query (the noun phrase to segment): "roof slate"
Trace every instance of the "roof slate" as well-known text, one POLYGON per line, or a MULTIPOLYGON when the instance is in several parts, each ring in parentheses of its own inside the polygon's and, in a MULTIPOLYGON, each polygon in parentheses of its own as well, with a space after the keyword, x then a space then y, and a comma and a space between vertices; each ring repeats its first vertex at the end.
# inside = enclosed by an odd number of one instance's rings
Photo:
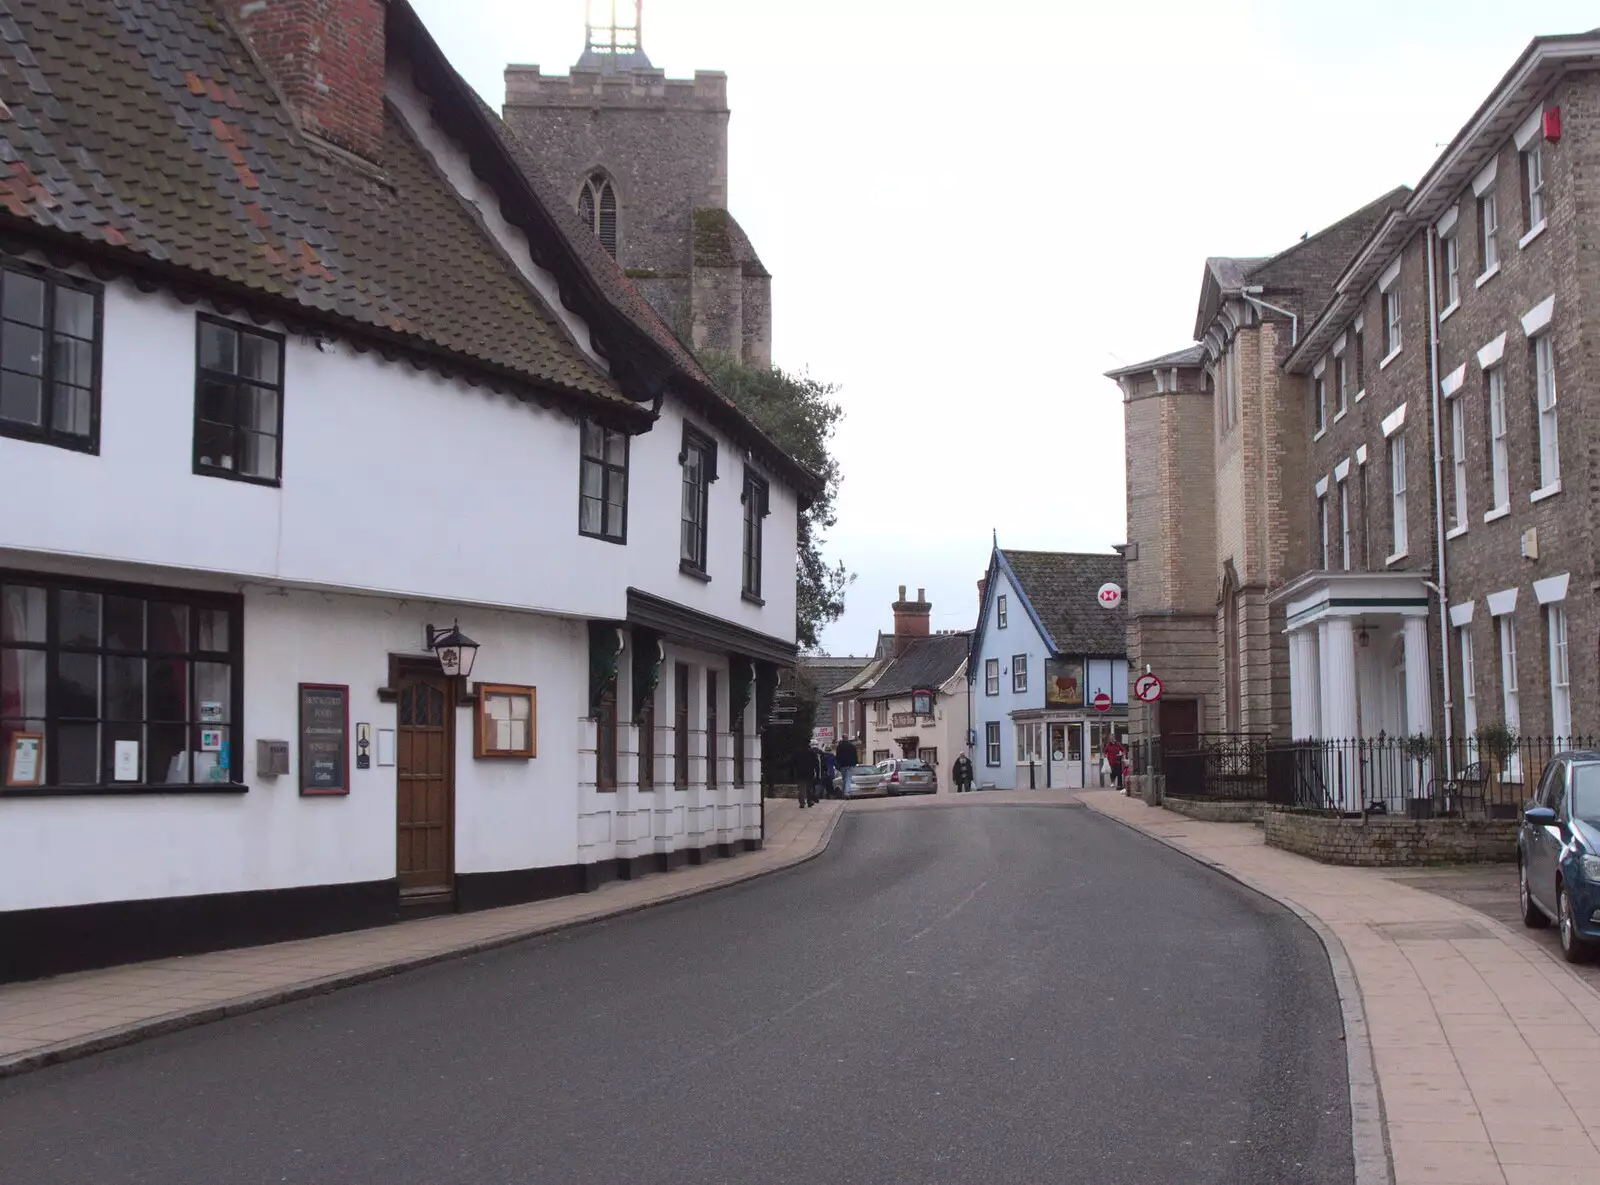
POLYGON ((1126 588, 1126 561, 1120 554, 1072 553, 1002 550, 1000 554, 1048 635, 1058 655, 1120 656, 1126 654, 1126 601, 1110 611, 1100 607, 1096 598, 1100 587, 1109 581, 1126 588))
POLYGON ((381 176, 312 143, 298 129, 246 47, 205 0, 77 0, 72 4, 13 0, 0 44, 0 223, 93 239, 118 254, 178 267, 257 293, 506 371, 548 389, 628 403, 614 381, 583 353, 435 167, 393 108, 385 108, 381 176))
POLYGON ((1106 373, 1106 377, 1114 378, 1148 371, 1176 366, 1198 366, 1205 360, 1206 352, 1202 345, 1192 345, 1146 361, 1124 366, 1106 373))
POLYGON ((905 695, 920 689, 935 690, 954 675, 966 659, 972 642, 972 631, 959 631, 954 633, 933 635, 913 640, 899 658, 892 661, 871 689, 872 699, 883 699, 905 695))

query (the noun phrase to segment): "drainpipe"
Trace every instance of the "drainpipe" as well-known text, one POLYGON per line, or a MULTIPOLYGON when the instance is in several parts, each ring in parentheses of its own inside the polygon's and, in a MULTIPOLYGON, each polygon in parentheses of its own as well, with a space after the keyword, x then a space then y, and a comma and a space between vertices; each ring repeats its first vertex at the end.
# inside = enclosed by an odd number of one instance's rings
POLYGON ((1271 304, 1259 298, 1256 294, 1263 291, 1262 286, 1257 285, 1242 289, 1241 294, 1244 299, 1253 305, 1287 316, 1291 319, 1291 348, 1297 344, 1298 316, 1290 310, 1271 304))
POLYGON ((1434 226, 1430 224, 1427 233, 1430 347, 1429 365, 1432 413, 1434 500, 1436 532, 1439 615, 1441 642, 1445 768, 1446 782, 1453 779, 1452 729, 1453 702, 1446 574, 1446 541, 1445 536, 1440 378, 1439 369, 1439 324, 1436 279, 1436 234, 1434 226))

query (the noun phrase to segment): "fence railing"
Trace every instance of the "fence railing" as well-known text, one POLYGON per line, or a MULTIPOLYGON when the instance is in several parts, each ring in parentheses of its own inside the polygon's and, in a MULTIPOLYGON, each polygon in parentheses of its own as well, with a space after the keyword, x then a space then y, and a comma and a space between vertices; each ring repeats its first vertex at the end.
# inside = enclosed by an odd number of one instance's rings
POLYGON ((1546 763, 1560 751, 1600 748, 1600 737, 1454 737, 1447 749, 1441 738, 1389 737, 1281 741, 1254 734, 1209 734, 1144 740, 1129 746, 1130 773, 1165 775, 1165 795, 1203 799, 1261 801, 1292 807, 1335 812, 1404 814, 1413 817, 1516 818, 1532 794, 1546 763))

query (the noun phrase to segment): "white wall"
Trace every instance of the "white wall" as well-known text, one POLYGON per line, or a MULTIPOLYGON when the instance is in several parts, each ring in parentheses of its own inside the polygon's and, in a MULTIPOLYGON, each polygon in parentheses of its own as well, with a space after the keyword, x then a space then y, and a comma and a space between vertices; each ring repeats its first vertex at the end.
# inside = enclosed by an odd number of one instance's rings
POLYGON ((972 756, 977 784, 1009 789, 1014 787, 1015 736, 1010 712, 1044 707, 1047 647, 1029 615, 1020 595, 1002 568, 996 568, 988 595, 982 649, 977 658, 972 704, 972 727, 978 733, 972 756), (990 721, 999 721, 1001 758, 998 768, 987 764, 985 725, 990 721), (1028 689, 1023 695, 1012 692, 1012 663, 1016 654, 1028 655, 1028 689), (985 695, 986 661, 997 657, 1000 671, 998 696, 985 695), (1003 594, 1007 599, 1007 627, 1001 630, 998 625, 998 599, 1003 594))
MULTIPOLYGON (((242 759, 249 790, 242 794, 152 794, 0 799, 0 910, 385 879, 396 875, 395 767, 354 768, 354 725, 366 721, 376 730, 395 727, 395 705, 378 702, 377 692, 388 680, 387 654, 420 651, 424 624, 441 620, 437 605, 249 586, 245 590, 245 719, 231 746, 242 759), (269 780, 255 774, 255 742, 259 737, 291 740, 291 771, 298 769, 296 685, 302 681, 350 685, 352 790, 348 796, 300 797, 296 773, 269 780)), ((580 624, 530 615, 475 610, 468 631, 482 644, 472 679, 532 684, 538 687, 538 756, 529 762, 474 760, 470 709, 456 711, 456 869, 465 872, 569 864, 578 860, 578 728, 587 681, 587 640, 580 624)), ((196 587, 228 588, 219 582, 185 581, 196 587)))

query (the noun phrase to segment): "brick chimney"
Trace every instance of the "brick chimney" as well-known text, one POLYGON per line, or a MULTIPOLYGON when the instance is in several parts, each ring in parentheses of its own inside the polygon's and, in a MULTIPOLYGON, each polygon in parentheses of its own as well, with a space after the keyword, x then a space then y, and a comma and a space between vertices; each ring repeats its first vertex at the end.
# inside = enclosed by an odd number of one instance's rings
POLYGON ((894 654, 898 658, 915 638, 928 636, 930 631, 931 604, 925 600, 925 589, 918 588, 916 601, 907 601, 906 586, 899 586, 899 596, 892 606, 894 618, 894 654))
POLYGON ((987 573, 978 579, 977 584, 979 599, 980 611, 983 604, 986 592, 987 580, 987 573))
POLYGON ((372 162, 379 162, 384 120, 386 0, 222 0, 222 4, 272 75, 307 130, 372 162))

